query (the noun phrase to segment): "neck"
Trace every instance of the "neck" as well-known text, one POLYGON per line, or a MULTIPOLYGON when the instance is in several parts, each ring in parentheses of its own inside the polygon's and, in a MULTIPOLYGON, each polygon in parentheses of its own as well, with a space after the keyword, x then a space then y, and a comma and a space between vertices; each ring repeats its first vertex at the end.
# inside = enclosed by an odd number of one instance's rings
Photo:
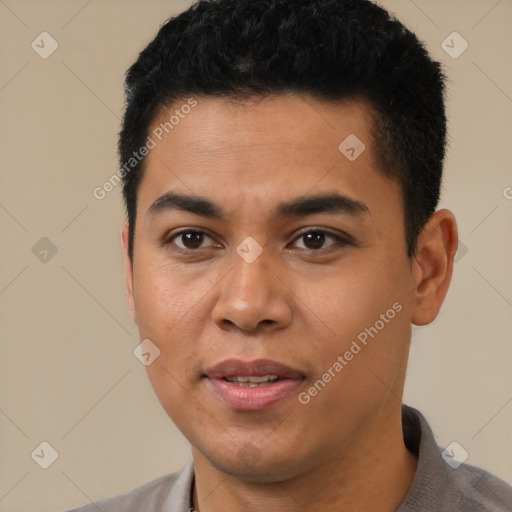
POLYGON ((417 460, 404 445, 400 412, 393 415, 382 413, 363 430, 347 445, 339 449, 333 447, 332 457, 288 479, 265 483, 240 480, 217 469, 199 452, 194 448, 195 485, 193 501, 194 509, 199 512, 218 512, 226 510, 250 512, 265 511, 295 512, 299 510, 314 512, 363 510, 367 512, 395 512, 405 497, 413 481, 417 460))

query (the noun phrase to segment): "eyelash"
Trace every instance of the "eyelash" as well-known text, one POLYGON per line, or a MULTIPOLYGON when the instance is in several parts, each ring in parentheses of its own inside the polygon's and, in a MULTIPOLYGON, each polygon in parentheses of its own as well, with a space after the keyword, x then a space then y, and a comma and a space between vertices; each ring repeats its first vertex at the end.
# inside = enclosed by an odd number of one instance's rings
MULTIPOLYGON (((345 237, 320 228, 317 229, 311 228, 298 234, 293 241, 294 242, 311 233, 324 234, 327 240, 328 237, 336 241, 336 242, 325 248, 317 249, 299 248, 310 253, 320 253, 333 247, 337 246, 354 245, 349 239, 349 236, 345 237)), ((212 247, 202 247, 194 249, 182 248, 177 246, 173 243, 175 239, 182 235, 189 233, 201 234, 213 239, 213 237, 206 232, 198 229, 186 228, 175 233, 164 241, 163 246, 173 246, 173 250, 179 251, 185 253, 195 253, 212 247)))

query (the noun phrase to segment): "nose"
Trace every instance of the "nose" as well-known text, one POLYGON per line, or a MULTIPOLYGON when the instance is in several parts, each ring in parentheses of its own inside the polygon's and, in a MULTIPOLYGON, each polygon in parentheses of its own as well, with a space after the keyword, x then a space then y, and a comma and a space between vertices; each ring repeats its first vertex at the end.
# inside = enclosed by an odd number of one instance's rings
POLYGON ((233 257, 233 266, 221 283, 219 295, 212 312, 212 319, 223 330, 237 329, 252 332, 259 330, 270 331, 284 328, 290 324, 292 317, 290 290, 278 276, 276 269, 272 269, 263 252, 253 263, 248 263, 235 253, 233 257))

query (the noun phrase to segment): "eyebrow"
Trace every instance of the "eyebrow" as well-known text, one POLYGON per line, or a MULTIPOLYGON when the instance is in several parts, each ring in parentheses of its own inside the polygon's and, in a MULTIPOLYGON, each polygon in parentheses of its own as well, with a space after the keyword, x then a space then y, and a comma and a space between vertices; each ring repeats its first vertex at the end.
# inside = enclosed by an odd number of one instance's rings
MULTIPOLYGON (((290 218, 325 213, 341 213, 356 217, 370 214, 370 209, 365 203, 336 192, 325 194, 302 196, 278 204, 273 213, 274 218, 290 218)), ((225 216, 221 207, 205 197, 181 194, 174 192, 167 192, 155 200, 147 211, 146 216, 153 217, 168 211, 175 210, 189 212, 200 216, 224 220, 225 216)))

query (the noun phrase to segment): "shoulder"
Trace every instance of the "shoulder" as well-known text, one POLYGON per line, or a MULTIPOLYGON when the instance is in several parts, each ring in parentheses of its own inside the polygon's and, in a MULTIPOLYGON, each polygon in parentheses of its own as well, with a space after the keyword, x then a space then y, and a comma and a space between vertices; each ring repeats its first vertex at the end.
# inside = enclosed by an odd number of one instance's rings
POLYGON ((404 405, 402 411, 404 441, 409 450, 418 458, 416 473, 411 487, 398 512, 512 512, 512 486, 485 470, 468 464, 450 464, 444 450, 437 445, 433 432, 424 416, 417 410, 404 405))
POLYGON ((100 511, 105 512, 135 512, 140 510, 146 512, 159 512, 163 510, 189 510, 190 493, 193 477, 193 466, 190 462, 181 472, 173 473, 162 476, 127 492, 110 498, 98 501, 69 510, 66 512, 96 512, 100 511))
POLYGON ((446 493, 452 496, 448 501, 453 501, 456 507, 455 510, 477 512, 510 512, 512 509, 512 486, 494 475, 481 468, 466 464, 463 464, 456 469, 448 469, 451 474, 450 483, 446 493))

